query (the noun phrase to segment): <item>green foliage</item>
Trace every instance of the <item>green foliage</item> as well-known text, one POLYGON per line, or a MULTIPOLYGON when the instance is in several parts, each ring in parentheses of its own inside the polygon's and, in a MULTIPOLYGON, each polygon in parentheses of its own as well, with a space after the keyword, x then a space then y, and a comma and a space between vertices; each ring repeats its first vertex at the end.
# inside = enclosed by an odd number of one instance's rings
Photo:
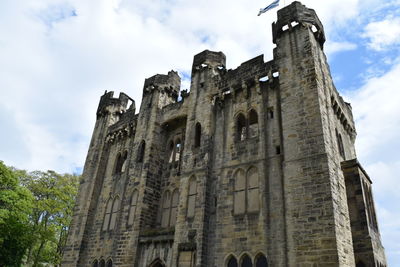
POLYGON ((65 174, 61 175, 53 171, 42 172, 42 171, 29 172, 8 168, 0 161, 0 266, 20 266, 23 258, 25 263, 30 266, 43 266, 46 264, 56 265, 60 263, 68 232, 68 228, 72 218, 72 212, 79 183, 80 176, 75 175, 65 174))
POLYGON ((0 160, 0 266, 20 266, 23 257, 27 249, 32 242, 32 238, 31 234, 32 226, 29 219, 32 212, 33 204, 33 196, 27 189, 19 185, 18 179, 14 172, 8 168, 0 160))

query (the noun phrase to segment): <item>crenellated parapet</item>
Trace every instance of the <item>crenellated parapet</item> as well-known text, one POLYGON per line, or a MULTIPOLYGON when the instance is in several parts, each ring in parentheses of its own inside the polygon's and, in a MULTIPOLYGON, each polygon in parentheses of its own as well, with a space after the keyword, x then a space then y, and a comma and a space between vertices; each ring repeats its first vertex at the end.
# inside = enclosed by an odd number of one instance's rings
POLYGON ((135 112, 135 104, 134 100, 129 97, 129 96, 122 92, 120 94, 118 98, 114 98, 114 92, 112 91, 108 92, 106 90, 103 96, 101 96, 98 108, 96 114, 98 119, 99 118, 109 114, 118 113, 122 113, 126 111, 128 107, 128 102, 132 100, 132 105, 128 108, 134 111, 132 112, 135 112))
POLYGON ((278 10, 278 17, 277 21, 272 24, 273 32, 273 41, 276 45, 277 38, 279 38, 283 32, 292 28, 299 24, 303 24, 307 25, 314 26, 313 31, 315 36, 319 43, 322 49, 325 42, 325 35, 323 26, 316 13, 315 10, 307 8, 306 6, 297 1, 296 1, 282 9, 278 10))
POLYGON ((157 74, 149 78, 145 79, 144 87, 143 92, 143 96, 144 96, 151 93, 155 90, 159 90, 160 92, 165 93, 169 96, 174 98, 178 98, 181 83, 181 79, 176 71, 170 70, 167 75, 161 74, 157 74))

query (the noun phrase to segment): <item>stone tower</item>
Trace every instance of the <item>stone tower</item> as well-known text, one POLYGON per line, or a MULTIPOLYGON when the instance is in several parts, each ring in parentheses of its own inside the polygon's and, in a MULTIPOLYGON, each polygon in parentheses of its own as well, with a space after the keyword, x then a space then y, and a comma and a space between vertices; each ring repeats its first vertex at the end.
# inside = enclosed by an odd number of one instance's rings
POLYGON ((343 101, 333 84, 323 47, 325 40, 324 29, 314 10, 307 8, 297 1, 278 11, 278 20, 273 25, 274 59, 265 63, 263 54, 243 63, 233 71, 225 68, 225 55, 221 52, 204 51, 194 56, 190 92, 182 91, 179 99, 180 77, 172 70, 166 75, 158 74, 145 80, 141 108, 136 115, 134 101, 122 92, 118 98, 113 98, 113 92, 105 93, 100 99, 96 123, 88 153, 63 261, 63 266, 134 266, 138 267, 173 266, 185 267, 312 266, 387 266, 377 223, 371 189, 371 180, 357 160, 354 145, 356 133, 350 104, 343 101))

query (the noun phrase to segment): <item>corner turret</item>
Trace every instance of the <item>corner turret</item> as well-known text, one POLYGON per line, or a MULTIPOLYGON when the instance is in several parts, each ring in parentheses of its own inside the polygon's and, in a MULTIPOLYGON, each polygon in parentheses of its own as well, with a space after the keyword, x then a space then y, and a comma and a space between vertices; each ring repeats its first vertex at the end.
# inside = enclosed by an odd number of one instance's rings
POLYGON ((324 30, 323 26, 316 13, 315 10, 307 8, 306 6, 297 1, 295 1, 286 7, 281 9, 277 12, 277 22, 272 24, 273 38, 274 45, 282 33, 291 28, 294 27, 300 23, 303 24, 310 25, 314 33, 316 39, 322 48, 325 42, 325 37, 324 30))
POLYGON ((210 67, 214 68, 218 67, 221 68, 225 68, 226 64, 226 57, 224 53, 222 52, 217 52, 206 50, 194 56, 194 58, 192 68, 192 75, 197 70, 201 69, 205 67, 210 67))
POLYGON ((151 93, 154 89, 158 89, 160 92, 165 93, 176 100, 179 94, 181 82, 181 79, 176 71, 170 70, 167 75, 161 74, 157 74, 149 78, 145 79, 145 81, 143 91, 143 97, 147 96, 146 95, 151 93))
POLYGON ((133 101, 129 108, 130 109, 135 109, 135 104, 134 100, 129 97, 129 96, 122 92, 120 94, 118 98, 113 98, 114 92, 112 91, 108 92, 106 90, 103 96, 101 96, 98 108, 96 113, 97 117, 98 118, 104 116, 108 114, 121 113, 125 112, 127 110, 127 106, 129 101, 133 101))

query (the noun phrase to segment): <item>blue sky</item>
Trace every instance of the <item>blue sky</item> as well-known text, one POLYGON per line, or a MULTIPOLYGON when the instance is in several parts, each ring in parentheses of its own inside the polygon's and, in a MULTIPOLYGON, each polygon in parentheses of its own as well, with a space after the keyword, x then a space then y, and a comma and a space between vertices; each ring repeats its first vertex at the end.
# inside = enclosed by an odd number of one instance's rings
MULTIPOLYGON (((147 0, 2 0, 0 5, 0 159, 8 165, 31 170, 53 169, 59 172, 81 172, 95 120, 95 113, 100 95, 106 90, 124 91, 136 100, 136 106, 140 104, 142 86, 145 78, 157 73, 165 73, 172 69, 178 70, 184 79, 183 89, 188 88, 193 55, 205 49, 222 51, 226 54, 228 68, 234 68, 242 62, 263 53, 266 60, 272 59, 271 23, 276 19, 276 9, 257 18, 258 9, 267 5, 269 1, 227 0, 147 0)), ((303 0, 303 4, 316 10, 324 25, 327 37, 325 48, 336 87, 345 98, 352 103, 358 135, 356 144, 358 157, 374 182, 373 187, 379 222, 389 266, 400 266, 400 210, 397 206, 400 201, 400 184, 397 177, 400 172, 400 76, 400 0, 303 0)))

